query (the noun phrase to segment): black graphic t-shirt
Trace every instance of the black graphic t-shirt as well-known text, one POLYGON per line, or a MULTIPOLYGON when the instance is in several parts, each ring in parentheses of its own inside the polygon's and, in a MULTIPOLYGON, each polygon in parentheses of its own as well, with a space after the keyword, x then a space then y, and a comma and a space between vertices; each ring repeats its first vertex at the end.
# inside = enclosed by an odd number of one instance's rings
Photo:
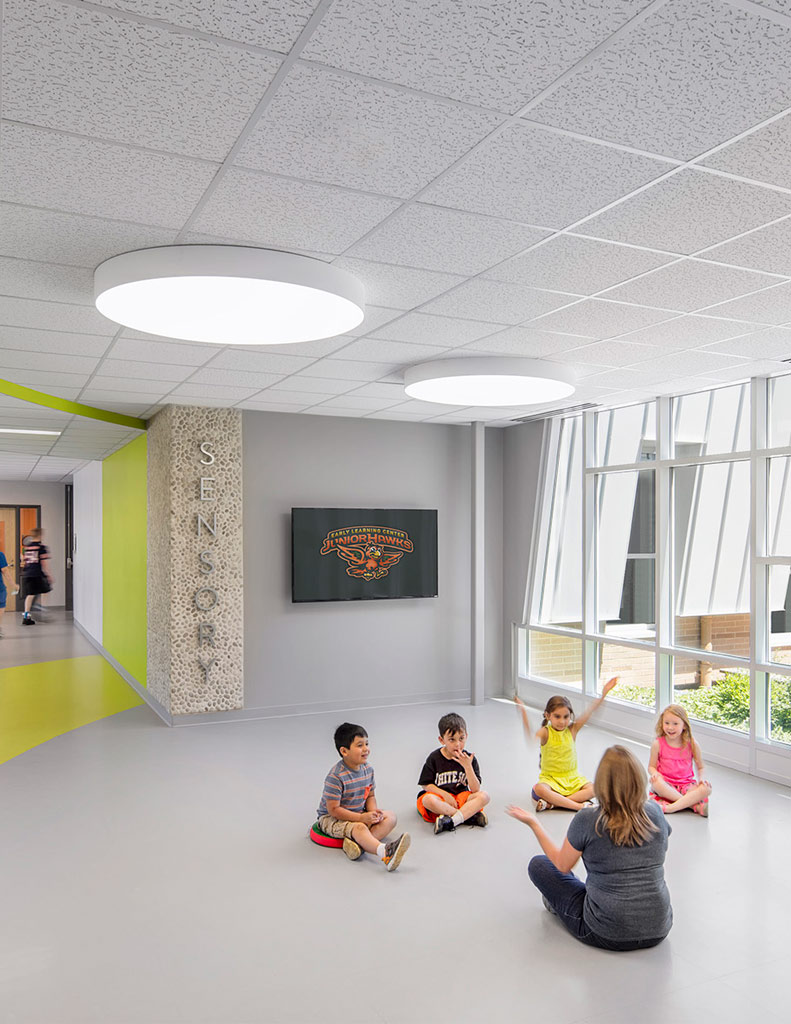
MULTIPOLYGON (((443 755, 442 748, 438 748, 428 756, 420 774, 418 785, 422 787, 433 785, 454 795, 469 789, 466 772, 460 763, 443 755)), ((473 770, 480 783, 482 779, 477 759, 473 757, 473 770)))
POLYGON ((46 546, 39 542, 23 543, 23 564, 22 573, 23 577, 31 577, 43 575, 43 560, 49 556, 49 552, 46 546))

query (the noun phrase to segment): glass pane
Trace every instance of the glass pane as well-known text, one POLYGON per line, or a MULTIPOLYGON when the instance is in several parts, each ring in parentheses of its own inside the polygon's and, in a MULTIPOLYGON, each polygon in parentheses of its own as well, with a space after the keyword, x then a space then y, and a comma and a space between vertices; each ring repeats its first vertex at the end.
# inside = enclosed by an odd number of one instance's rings
POLYGON ((781 457, 768 460, 769 467, 768 490, 767 555, 791 556, 791 458, 781 457))
POLYGON ((618 465, 656 459, 656 407, 654 402, 642 404, 608 410, 598 413, 596 417, 597 433, 597 446, 596 465, 618 465))
POLYGON ((743 666, 720 667, 694 658, 675 657, 674 662, 674 701, 685 708, 690 718, 743 732, 749 732, 750 710, 750 682, 749 671, 743 666))
POLYGON ((749 552, 750 498, 750 469, 748 461, 681 467, 673 471, 674 556, 675 590, 675 643, 679 646, 749 658, 750 603, 749 552))
POLYGON ((562 421, 554 481, 543 580, 535 621, 542 624, 560 625, 572 628, 581 628, 582 614, 582 516, 583 494, 582 443, 582 417, 571 417, 562 421))
POLYGON ((531 630, 529 634, 529 676, 558 683, 581 690, 582 686, 583 658, 583 641, 578 638, 555 635, 531 630))
POLYGON ((599 632, 619 636, 652 639, 655 633, 654 591, 655 569, 655 473, 653 469, 630 472, 597 475, 598 518, 597 523, 597 619, 599 632))
POLYGON ((601 643, 598 646, 598 670, 597 693, 601 693, 602 686, 610 677, 619 676, 620 681, 611 693, 608 699, 617 699, 651 708, 655 708, 655 648, 640 649, 601 643))
POLYGON ((734 386, 686 395, 673 399, 672 408, 673 438, 675 457, 697 456, 748 450, 750 446, 750 427, 749 384, 742 384, 734 386))
POLYGON ((778 447, 791 445, 791 375, 770 379, 769 384, 769 447, 778 447))
POLYGON ((775 675, 770 677, 770 689, 768 705, 769 711, 770 736, 772 740, 791 744, 791 678, 775 675))
POLYGON ((767 615, 768 642, 767 646, 769 661, 778 664, 791 665, 791 571, 787 565, 774 565, 768 567, 768 586, 767 615))

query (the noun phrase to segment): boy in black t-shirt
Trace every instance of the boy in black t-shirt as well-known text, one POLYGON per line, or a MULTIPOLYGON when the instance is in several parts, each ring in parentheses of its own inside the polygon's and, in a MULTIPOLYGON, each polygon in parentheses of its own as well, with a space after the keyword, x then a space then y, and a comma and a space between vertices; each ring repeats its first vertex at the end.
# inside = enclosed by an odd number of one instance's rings
POLYGON ((463 748, 468 735, 466 723, 460 715, 451 713, 443 716, 438 724, 441 747, 428 755, 417 784, 422 787, 417 799, 417 810, 426 822, 434 823, 434 834, 453 830, 462 823, 484 827, 489 823, 483 809, 489 802, 489 795, 480 787, 481 776, 477 759, 463 748))

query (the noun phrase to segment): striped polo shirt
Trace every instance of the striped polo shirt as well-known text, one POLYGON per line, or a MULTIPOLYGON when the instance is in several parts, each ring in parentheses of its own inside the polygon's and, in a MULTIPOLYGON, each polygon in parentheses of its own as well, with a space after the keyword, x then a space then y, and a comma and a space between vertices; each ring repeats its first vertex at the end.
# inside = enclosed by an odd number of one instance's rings
POLYGON ((326 776, 320 804, 317 813, 319 817, 329 813, 327 807, 327 800, 338 801, 343 808, 356 813, 362 813, 365 809, 365 801, 375 787, 374 770, 369 764, 362 765, 356 770, 350 769, 341 758, 326 776))

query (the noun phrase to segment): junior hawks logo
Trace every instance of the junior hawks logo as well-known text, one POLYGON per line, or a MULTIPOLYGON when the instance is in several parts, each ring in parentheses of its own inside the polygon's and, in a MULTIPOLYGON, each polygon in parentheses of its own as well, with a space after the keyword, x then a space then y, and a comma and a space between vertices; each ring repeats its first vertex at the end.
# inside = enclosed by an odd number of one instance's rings
POLYGON ((348 527, 330 531, 324 539, 320 554, 325 555, 334 551, 339 557, 348 563, 346 571, 347 575, 369 581, 387 576, 389 571, 401 558, 403 554, 413 552, 414 548, 413 543, 405 531, 388 527, 363 525, 348 527))

